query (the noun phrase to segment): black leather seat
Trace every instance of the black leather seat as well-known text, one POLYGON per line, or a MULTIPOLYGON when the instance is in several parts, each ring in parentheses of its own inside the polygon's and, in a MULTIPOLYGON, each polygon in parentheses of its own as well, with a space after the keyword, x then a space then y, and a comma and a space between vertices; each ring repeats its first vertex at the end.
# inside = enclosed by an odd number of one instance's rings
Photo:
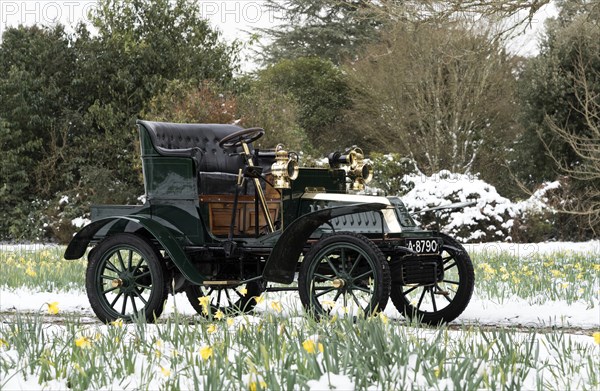
MULTIPOLYGON (((158 153, 164 156, 183 157, 189 157, 194 160, 198 178, 198 188, 199 194, 234 194, 235 186, 239 169, 244 167, 244 158, 239 155, 230 156, 233 151, 225 151, 219 145, 219 141, 226 136, 243 129, 237 125, 219 124, 184 124, 138 120, 137 124, 147 129, 153 144, 158 153)), ((251 181, 246 181, 248 185, 246 192, 251 195, 254 191, 251 181)))

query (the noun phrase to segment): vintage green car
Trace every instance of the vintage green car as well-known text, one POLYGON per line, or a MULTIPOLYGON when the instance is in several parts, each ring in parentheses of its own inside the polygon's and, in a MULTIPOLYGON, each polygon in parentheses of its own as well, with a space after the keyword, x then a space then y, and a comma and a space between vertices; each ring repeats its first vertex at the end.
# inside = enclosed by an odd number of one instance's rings
POLYGON ((92 222, 75 235, 65 251, 65 259, 83 258, 89 246, 86 289, 93 310, 102 322, 141 317, 152 323, 161 315, 168 295, 185 291, 193 307, 202 315, 250 311, 263 291, 298 290, 302 304, 309 313, 317 318, 331 314, 369 316, 384 309, 389 299, 404 316, 432 324, 451 321, 461 314, 470 300, 474 284, 474 273, 469 255, 459 243, 445 234, 419 229, 400 198, 364 195, 364 184, 371 179, 373 170, 359 148, 330 153, 328 168, 302 168, 298 166, 298 155, 279 145, 273 150, 258 150, 251 144, 265 133, 261 128, 244 129, 235 125, 211 124, 177 124, 138 120, 146 200, 144 205, 101 205, 92 207, 92 222))

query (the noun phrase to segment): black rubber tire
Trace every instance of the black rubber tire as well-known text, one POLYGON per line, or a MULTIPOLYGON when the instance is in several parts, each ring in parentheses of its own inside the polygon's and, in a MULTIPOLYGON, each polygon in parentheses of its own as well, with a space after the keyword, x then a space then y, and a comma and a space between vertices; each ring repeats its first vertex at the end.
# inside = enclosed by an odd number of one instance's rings
POLYGON ((447 279, 458 277, 458 281, 451 280, 459 284, 442 282, 443 286, 436 284, 440 288, 439 292, 443 291, 448 293, 448 296, 442 295, 445 299, 442 303, 447 305, 438 309, 434 291, 435 287, 406 287, 401 284, 393 284, 391 288, 391 299, 397 310, 403 314, 406 318, 431 325, 436 325, 450 322, 458 317, 466 308, 471 298, 474 287, 474 272, 472 262, 465 248, 458 242, 446 234, 440 233, 439 235, 443 239, 442 256, 445 261, 444 281, 452 281, 447 279), (430 310, 428 303, 423 302, 426 296, 431 305, 430 310), (455 294, 449 299, 450 291, 455 294), (414 305, 414 301, 418 297, 419 301, 414 305), (455 285, 459 285, 457 289, 453 290, 455 285), (451 264, 453 259, 455 263, 451 264), (407 298, 408 294, 412 296, 407 298))
POLYGON ((142 316, 147 322, 154 322, 161 314, 168 296, 168 282, 165 266, 157 249, 146 239, 131 233, 120 233, 106 238, 96 246, 89 256, 86 274, 86 290, 92 309, 100 320, 105 323, 121 319, 128 322, 142 316), (128 305, 132 310, 127 310, 128 305), (114 284, 120 284, 116 288, 114 284))
POLYGON ((300 299, 306 311, 312 316, 318 318, 340 310, 338 299, 342 296, 343 312, 353 316, 362 315, 366 317, 378 311, 383 311, 389 299, 391 281, 389 265, 381 250, 370 240, 362 235, 350 232, 340 232, 325 235, 311 247, 304 257, 301 266, 298 279, 298 284, 300 299), (320 287, 322 292, 315 294, 316 290, 312 289, 315 282, 326 285, 320 287), (366 297, 364 307, 358 299, 357 294, 366 297), (341 281, 343 285, 339 288, 335 288, 334 284, 341 281), (328 299, 326 295, 332 296, 333 300, 328 299), (351 302, 352 308, 348 307, 348 302, 351 302), (332 281, 329 286, 327 281, 332 281))
POLYGON ((245 285, 247 291, 244 296, 239 290, 244 287, 243 285, 232 287, 213 287, 193 285, 189 285, 185 290, 188 300, 197 313, 205 317, 214 316, 219 309, 225 314, 230 316, 250 312, 256 304, 255 296, 259 296, 264 292, 265 288, 264 283, 251 282, 245 285), (204 309, 199 302, 199 298, 210 294, 210 301, 211 315, 205 313, 204 309))

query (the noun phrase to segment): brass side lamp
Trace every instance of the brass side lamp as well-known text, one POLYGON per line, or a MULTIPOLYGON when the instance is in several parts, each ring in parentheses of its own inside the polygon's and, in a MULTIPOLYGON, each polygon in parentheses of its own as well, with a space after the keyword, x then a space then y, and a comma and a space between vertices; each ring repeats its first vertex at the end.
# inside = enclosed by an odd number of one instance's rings
POLYGON ((278 144, 275 150, 275 161, 272 165, 272 174, 274 178, 274 187, 278 189, 289 189, 291 186, 291 181, 297 178, 299 173, 299 169, 297 155, 288 153, 282 144, 278 144))
POLYGON ((339 168, 343 165, 346 170, 346 174, 348 178, 352 180, 351 190, 356 191, 364 190, 366 184, 367 184, 373 179, 373 168, 371 164, 364 161, 364 154, 361 148, 354 146, 345 151, 344 153, 336 152, 329 154, 328 158, 330 166, 333 168, 339 168))

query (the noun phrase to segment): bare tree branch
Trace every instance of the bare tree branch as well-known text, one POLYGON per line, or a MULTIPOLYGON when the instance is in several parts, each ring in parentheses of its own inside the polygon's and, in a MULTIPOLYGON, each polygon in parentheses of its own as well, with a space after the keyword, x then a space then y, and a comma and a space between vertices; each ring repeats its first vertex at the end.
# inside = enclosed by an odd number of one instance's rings
POLYGON ((600 189, 597 184, 600 179, 600 92, 592 90, 590 79, 600 80, 600 72, 587 64, 580 53, 576 61, 575 71, 571 78, 575 90, 576 103, 571 104, 571 111, 582 114, 586 128, 584 132, 576 133, 564 124, 559 124, 550 116, 546 116, 545 121, 553 136, 566 143, 574 153, 578 160, 575 164, 568 164, 554 153, 548 140, 538 131, 541 140, 549 155, 562 173, 570 177, 584 182, 584 188, 580 198, 572 201, 562 212, 587 216, 592 228, 600 222, 600 189))

